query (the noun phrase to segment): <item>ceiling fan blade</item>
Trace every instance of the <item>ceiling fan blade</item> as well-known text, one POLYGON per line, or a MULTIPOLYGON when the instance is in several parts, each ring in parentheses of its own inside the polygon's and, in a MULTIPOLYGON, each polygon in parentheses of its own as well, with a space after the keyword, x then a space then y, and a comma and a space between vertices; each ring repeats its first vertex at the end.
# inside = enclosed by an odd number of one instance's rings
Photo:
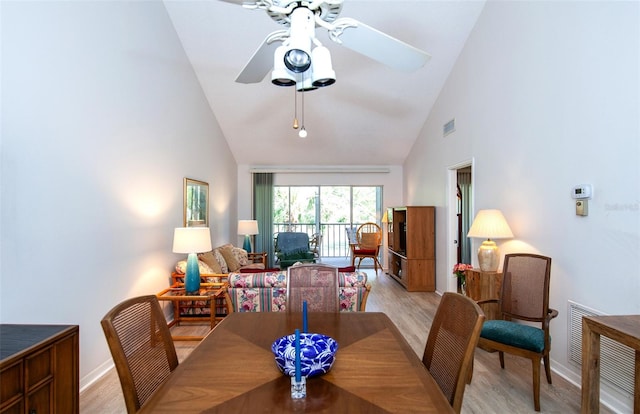
POLYGON ((239 5, 243 6, 245 5, 254 6, 256 5, 256 1, 246 0, 218 0, 225 2, 239 5))
POLYGON ((279 45, 277 38, 281 33, 286 33, 286 31, 277 31, 268 35, 235 80, 236 82, 245 84, 260 83, 273 67, 273 62, 275 50, 279 45))
POLYGON ((431 55, 415 47, 401 41, 363 23, 350 19, 339 19, 334 23, 337 27, 342 26, 341 33, 337 33, 338 42, 346 47, 393 68, 408 71, 415 70, 423 66, 431 57, 431 55), (343 26, 341 20, 349 22, 343 26))

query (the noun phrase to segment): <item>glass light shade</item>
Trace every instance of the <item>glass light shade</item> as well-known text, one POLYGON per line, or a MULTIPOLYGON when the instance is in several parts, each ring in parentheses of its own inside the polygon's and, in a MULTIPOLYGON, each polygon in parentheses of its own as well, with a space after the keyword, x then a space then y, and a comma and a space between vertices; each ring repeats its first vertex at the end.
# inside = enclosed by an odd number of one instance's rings
POLYGON ((331 56, 329 51, 325 46, 321 46, 314 48, 311 55, 312 65, 312 73, 311 78, 313 86, 319 87, 323 87, 331 85, 335 83, 336 79, 335 71, 332 68, 331 56))
POLYGON ((286 68, 296 73, 300 73, 304 72, 310 68, 311 64, 311 58, 307 50, 299 48, 291 48, 285 53, 284 57, 284 61, 286 68))
POLYGON ((287 69, 284 62, 284 56, 287 49, 285 46, 281 46, 276 49, 274 56, 274 68, 272 72, 272 84, 279 86, 292 86, 296 84, 295 78, 292 72, 287 69))

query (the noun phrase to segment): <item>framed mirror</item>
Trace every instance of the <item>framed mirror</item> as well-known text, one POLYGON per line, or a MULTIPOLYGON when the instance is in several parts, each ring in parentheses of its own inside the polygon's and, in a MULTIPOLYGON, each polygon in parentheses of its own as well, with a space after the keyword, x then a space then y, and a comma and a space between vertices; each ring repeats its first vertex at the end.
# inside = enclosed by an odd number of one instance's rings
POLYGON ((183 222, 183 227, 208 227, 209 225, 208 215, 209 193, 209 187, 208 183, 188 178, 185 178, 183 187, 184 199, 183 222))

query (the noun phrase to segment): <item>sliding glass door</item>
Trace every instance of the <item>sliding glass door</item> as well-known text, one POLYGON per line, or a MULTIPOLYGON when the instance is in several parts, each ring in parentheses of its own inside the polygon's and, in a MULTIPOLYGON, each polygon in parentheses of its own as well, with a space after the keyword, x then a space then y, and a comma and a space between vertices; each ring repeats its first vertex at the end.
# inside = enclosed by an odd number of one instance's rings
POLYGON ((306 232, 311 238, 315 235, 320 235, 320 254, 325 257, 343 257, 349 255, 349 247, 346 230, 366 222, 374 222, 379 224, 382 216, 382 187, 378 186, 274 186, 273 211, 273 225, 274 237, 279 232, 287 231, 306 232))

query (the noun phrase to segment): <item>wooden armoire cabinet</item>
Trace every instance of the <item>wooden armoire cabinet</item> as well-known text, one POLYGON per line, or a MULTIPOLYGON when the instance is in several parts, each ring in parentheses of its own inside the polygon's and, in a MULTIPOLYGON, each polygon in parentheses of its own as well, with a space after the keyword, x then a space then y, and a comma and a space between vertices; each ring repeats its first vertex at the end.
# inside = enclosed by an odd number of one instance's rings
POLYGON ((407 206, 405 207, 394 207, 387 210, 388 253, 389 267, 388 274, 395 279, 409 291, 435 291, 435 206, 407 206))

